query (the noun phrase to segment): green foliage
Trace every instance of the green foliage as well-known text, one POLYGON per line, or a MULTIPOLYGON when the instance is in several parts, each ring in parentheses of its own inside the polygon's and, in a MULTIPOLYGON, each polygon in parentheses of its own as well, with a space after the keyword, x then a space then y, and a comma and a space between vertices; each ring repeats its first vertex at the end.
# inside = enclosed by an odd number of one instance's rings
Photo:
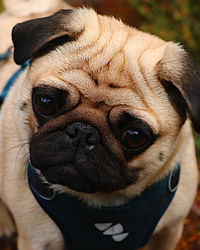
POLYGON ((195 144, 196 152, 199 159, 200 157, 200 134, 195 133, 195 144))
POLYGON ((154 0, 126 0, 129 1, 135 11, 138 12, 141 18, 138 28, 145 31, 155 34, 159 36, 165 40, 172 40, 179 43, 184 45, 184 48, 190 52, 195 59, 200 65, 200 0, 160 0, 162 1, 154 0))
POLYGON ((1 0, 0 1, 0 13, 3 9, 3 5, 1 0))

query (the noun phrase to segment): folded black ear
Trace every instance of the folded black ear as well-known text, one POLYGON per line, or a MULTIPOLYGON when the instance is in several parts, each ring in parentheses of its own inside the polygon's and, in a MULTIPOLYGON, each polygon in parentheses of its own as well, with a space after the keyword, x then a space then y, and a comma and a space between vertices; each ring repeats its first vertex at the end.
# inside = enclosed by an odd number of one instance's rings
POLYGON ((173 43, 169 43, 166 49, 163 57, 157 65, 157 72, 159 80, 165 85, 164 87, 169 89, 171 85, 175 86, 179 93, 181 98, 174 100, 182 109, 186 109, 193 124, 193 125, 197 132, 200 132, 200 68, 193 60, 188 53, 179 46, 173 43))
POLYGON ((74 25, 73 22, 74 10, 61 10, 50 16, 44 18, 40 18, 31 20, 21 23, 17 24, 13 29, 12 33, 12 37, 14 45, 15 50, 14 51, 14 59, 17 64, 22 64, 29 59, 48 47, 54 47, 65 42, 75 40, 82 31, 83 29, 82 25, 74 25))

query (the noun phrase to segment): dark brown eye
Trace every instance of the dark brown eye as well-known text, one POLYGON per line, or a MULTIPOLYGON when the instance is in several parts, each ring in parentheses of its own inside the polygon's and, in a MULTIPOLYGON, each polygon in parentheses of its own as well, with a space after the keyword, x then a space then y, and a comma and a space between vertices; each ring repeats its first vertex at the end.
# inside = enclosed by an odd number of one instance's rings
POLYGON ((49 116, 51 116, 55 114, 57 109, 57 105, 55 101, 55 100, 50 97, 46 96, 37 96, 36 99, 36 106, 37 110, 40 114, 40 115, 48 117, 49 116))
POLYGON ((146 134, 143 132, 137 129, 127 129, 122 135, 122 141, 125 146, 130 149, 135 150, 142 147, 147 141, 148 138, 146 134))

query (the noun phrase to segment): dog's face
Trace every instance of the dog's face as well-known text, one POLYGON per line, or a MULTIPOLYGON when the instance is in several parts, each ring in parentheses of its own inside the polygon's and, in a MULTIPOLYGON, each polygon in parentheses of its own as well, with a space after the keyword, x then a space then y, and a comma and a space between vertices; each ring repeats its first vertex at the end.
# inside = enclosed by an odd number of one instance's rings
POLYGON ((35 168, 40 170, 42 174, 50 183, 62 185, 79 192, 89 193, 118 191, 130 187, 144 186, 153 179, 157 178, 171 166, 170 160, 175 161, 177 149, 177 139, 188 114, 196 129, 198 130, 200 102, 198 101, 200 89, 198 85, 199 81, 199 70, 183 49, 173 43, 166 43, 158 38, 129 27, 114 19, 98 15, 93 10, 83 9, 61 11, 50 17, 29 21, 18 25, 14 28, 13 37, 15 48, 15 61, 20 64, 31 58, 30 66, 17 99, 21 114, 20 123, 22 137, 29 140, 30 161, 35 168))

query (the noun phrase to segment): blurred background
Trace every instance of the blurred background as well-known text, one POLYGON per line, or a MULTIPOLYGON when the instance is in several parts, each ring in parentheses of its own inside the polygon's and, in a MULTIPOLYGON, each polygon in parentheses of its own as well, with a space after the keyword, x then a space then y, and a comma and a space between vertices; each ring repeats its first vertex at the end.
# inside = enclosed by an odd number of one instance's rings
MULTIPOLYGON (((121 18, 124 22, 141 30, 157 35, 167 41, 172 40, 181 44, 182 44, 185 49, 190 52, 197 63, 200 64, 200 0, 125 0, 69 0, 67 2, 74 6, 84 5, 91 6, 99 12, 100 14, 113 15, 118 18, 121 18)), ((200 249, 200 186, 199 191, 195 201, 195 203, 189 215, 185 221, 185 227, 183 236, 176 250, 196 250, 200 249)), ((16 239, 8 241, 0 241, 0 250, 17 250, 15 245, 16 239)), ((198 160, 199 170, 200 168, 200 135, 195 134, 195 143, 198 160)), ((3 6, 1 0, 0 1, 0 11, 3 11, 3 6)))

